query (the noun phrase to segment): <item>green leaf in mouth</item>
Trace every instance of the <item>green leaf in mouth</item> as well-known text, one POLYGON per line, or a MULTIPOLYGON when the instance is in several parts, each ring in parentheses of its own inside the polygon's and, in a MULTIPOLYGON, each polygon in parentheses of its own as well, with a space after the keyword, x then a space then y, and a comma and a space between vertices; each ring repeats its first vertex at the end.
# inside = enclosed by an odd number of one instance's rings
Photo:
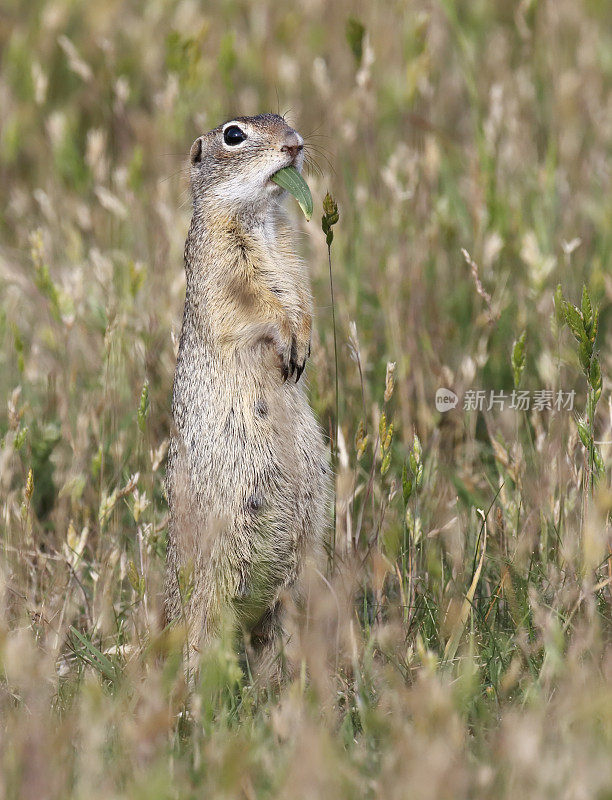
POLYGON ((294 196, 301 208, 307 221, 311 219, 313 211, 313 199, 308 185, 300 173, 294 167, 290 166, 282 169, 271 176, 271 180, 273 181, 294 196))

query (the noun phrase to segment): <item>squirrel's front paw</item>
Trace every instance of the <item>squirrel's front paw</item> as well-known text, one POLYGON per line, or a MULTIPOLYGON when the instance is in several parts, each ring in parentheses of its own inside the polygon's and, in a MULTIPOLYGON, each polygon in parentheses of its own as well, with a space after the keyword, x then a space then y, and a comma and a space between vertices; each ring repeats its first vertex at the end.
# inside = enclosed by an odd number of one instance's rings
POLYGON ((284 382, 295 375, 295 382, 297 383, 304 369, 308 353, 304 353, 302 348, 300 348, 297 338, 292 335, 290 347, 281 355, 282 365, 282 373, 284 382))
POLYGON ((295 383, 299 381, 310 353, 310 345, 309 341, 301 341, 290 331, 279 330, 275 339, 276 349, 280 359, 281 373, 284 381, 295 376, 295 383))
POLYGON ((298 382, 304 370, 306 362, 310 354, 310 326, 306 329, 299 329, 294 333, 288 320, 284 320, 276 329, 274 337, 274 343, 281 362, 281 371, 284 381, 295 376, 295 382, 298 382))

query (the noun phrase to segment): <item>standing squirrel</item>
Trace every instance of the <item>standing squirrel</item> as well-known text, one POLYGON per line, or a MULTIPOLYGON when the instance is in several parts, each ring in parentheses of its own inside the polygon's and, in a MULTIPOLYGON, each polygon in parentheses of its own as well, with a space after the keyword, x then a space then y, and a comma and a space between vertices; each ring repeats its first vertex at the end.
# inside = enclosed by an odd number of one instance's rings
POLYGON ((303 168, 303 138, 278 115, 267 114, 237 118, 197 138, 190 150, 190 180, 193 197, 193 215, 185 247, 186 295, 173 390, 172 413, 174 425, 169 449, 166 482, 170 513, 165 600, 166 620, 186 622, 189 658, 217 633, 226 619, 243 632, 251 672, 267 678, 281 676, 282 621, 284 597, 291 593, 299 600, 298 577, 305 561, 322 547, 329 493, 329 468, 322 434, 306 398, 301 378, 310 350, 312 304, 306 267, 293 251, 291 232, 280 205, 284 192, 270 177, 284 167, 303 168))

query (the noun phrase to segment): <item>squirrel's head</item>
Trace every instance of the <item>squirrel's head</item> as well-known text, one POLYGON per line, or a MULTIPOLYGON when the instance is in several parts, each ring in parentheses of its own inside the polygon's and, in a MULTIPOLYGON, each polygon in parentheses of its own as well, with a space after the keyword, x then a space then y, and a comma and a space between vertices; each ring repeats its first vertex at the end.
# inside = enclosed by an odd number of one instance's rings
POLYGON ((281 116, 274 114, 263 114, 256 116, 235 118, 196 139, 190 150, 190 174, 192 191, 196 204, 231 213, 262 209, 272 200, 277 200, 283 191, 277 184, 270 180, 272 175, 284 167, 293 166, 301 170, 304 158, 302 137, 286 123, 281 116))

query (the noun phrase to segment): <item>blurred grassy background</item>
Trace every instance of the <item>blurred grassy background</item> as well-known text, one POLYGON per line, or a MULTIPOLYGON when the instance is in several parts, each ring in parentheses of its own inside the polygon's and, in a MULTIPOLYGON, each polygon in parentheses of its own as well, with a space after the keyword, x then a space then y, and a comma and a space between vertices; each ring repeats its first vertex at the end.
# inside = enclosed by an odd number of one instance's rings
POLYGON ((461 798, 490 797, 611 798, 612 794, 612 688, 610 531, 612 222, 612 6, 605 0, 350 2, 238 0, 85 3, 78 0, 4 0, 0 9, 0 286, 1 499, 0 798, 377 797, 461 798), (313 280, 317 321, 308 378, 313 405, 328 432, 334 427, 334 364, 327 252, 318 224, 324 192, 330 189, 341 209, 332 249, 340 368, 338 514, 334 573, 316 587, 311 626, 299 636, 303 676, 278 693, 257 691, 243 675, 229 640, 205 655, 201 681, 187 718, 179 644, 159 629, 166 523, 163 478, 174 356, 185 288, 181 256, 191 209, 184 166, 193 139, 228 117, 278 110, 303 133, 317 167, 309 173, 316 215, 308 225, 289 204, 313 280), (513 390, 512 345, 524 331, 526 344, 520 389, 576 391, 575 411, 435 411, 436 388, 513 390), (584 283, 601 314, 597 338, 604 387, 585 449, 576 427, 589 391, 573 337, 554 313, 555 286, 578 305, 584 283), (604 467, 591 492, 589 442, 595 438, 604 467))

